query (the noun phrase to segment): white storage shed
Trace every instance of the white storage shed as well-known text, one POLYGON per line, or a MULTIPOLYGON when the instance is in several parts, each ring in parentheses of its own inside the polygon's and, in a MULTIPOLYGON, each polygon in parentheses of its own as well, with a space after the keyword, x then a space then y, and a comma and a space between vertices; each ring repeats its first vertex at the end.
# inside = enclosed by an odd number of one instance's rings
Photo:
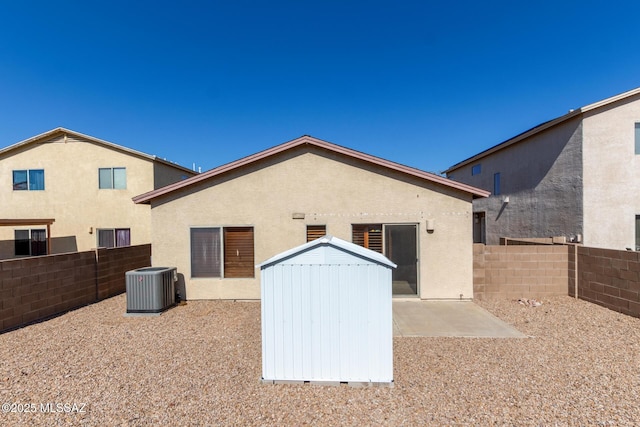
POLYGON ((269 259, 258 266, 261 270, 262 330, 262 380, 266 382, 316 382, 393 383, 392 270, 397 266, 381 254, 332 236, 328 235, 284 252, 269 259))

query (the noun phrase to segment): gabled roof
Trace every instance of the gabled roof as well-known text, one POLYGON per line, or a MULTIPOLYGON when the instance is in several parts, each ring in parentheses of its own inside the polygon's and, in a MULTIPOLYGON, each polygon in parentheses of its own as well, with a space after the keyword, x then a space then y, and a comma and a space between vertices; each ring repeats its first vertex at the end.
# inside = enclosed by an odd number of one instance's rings
POLYGON ((398 266, 385 256, 379 253, 361 246, 338 238, 331 235, 326 235, 322 237, 283 252, 268 259, 255 267, 262 268, 274 264, 301 253, 309 251, 320 246, 330 246, 352 254, 361 258, 367 259, 374 262, 394 268, 398 266))
POLYGON ((169 194, 242 167, 292 149, 303 146, 309 146, 316 147, 369 163, 380 166, 461 191, 471 193, 473 197, 487 197, 490 192, 445 178, 437 175, 357 151, 306 135, 301 137, 215 168, 185 180, 137 196, 132 199, 136 203, 148 203, 155 198, 169 194))
POLYGON ((634 89, 574 110, 570 110, 567 114, 561 116, 538 125, 518 135, 479 153, 448 168, 444 173, 449 174, 455 170, 477 161, 496 152, 522 141, 552 127, 559 125, 575 117, 594 110, 611 105, 616 102, 621 101, 634 96, 640 94, 640 88, 634 89))
POLYGON ((139 151, 122 146, 97 138, 74 131, 61 127, 59 127, 43 133, 24 140, 4 148, 0 149, 0 156, 4 155, 18 149, 23 148, 31 144, 46 141, 57 136, 68 136, 80 139, 84 139, 96 144, 140 158, 160 163, 188 172, 192 175, 197 173, 192 170, 175 163, 165 160, 156 156, 147 154, 139 151))

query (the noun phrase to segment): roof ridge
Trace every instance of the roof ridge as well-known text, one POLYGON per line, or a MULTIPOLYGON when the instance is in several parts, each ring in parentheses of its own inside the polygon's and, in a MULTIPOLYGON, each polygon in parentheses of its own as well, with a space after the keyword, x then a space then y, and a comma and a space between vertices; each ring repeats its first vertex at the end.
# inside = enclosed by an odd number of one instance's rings
POLYGON ((148 203, 153 199, 214 177, 235 169, 306 144, 311 144, 320 148, 384 167, 463 191, 471 193, 476 197, 487 197, 490 192, 424 171, 339 145, 310 136, 304 135, 297 138, 269 148, 209 170, 190 178, 137 196, 132 199, 136 203, 148 203))
POLYGON ((449 173, 454 170, 473 162, 481 159, 497 151, 499 151, 547 129, 565 122, 570 119, 585 113, 614 103, 636 95, 640 94, 640 87, 612 96, 576 109, 572 109, 567 113, 539 124, 527 130, 497 144, 490 147, 447 168, 443 173, 449 173))
POLYGON ((151 161, 155 161, 187 171, 194 172, 186 167, 174 162, 168 161, 155 155, 148 154, 131 148, 127 147, 102 139, 66 128, 62 127, 58 127, 36 135, 3 148, 0 148, 0 155, 7 153, 16 149, 48 138, 60 133, 73 136, 78 138, 85 139, 112 149, 120 151, 139 157, 144 158, 151 161))

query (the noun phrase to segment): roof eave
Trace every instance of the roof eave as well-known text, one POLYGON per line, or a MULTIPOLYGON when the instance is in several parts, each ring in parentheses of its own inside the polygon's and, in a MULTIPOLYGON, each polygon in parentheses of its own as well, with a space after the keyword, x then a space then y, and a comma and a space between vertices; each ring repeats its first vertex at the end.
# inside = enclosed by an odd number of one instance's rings
POLYGON ((506 148, 545 130, 558 125, 574 117, 614 103, 636 95, 640 94, 640 87, 628 91, 579 108, 557 118, 536 126, 518 135, 479 153, 448 168, 444 173, 448 174, 460 168, 477 161, 489 155, 506 148))
POLYGON ((577 109, 555 119, 545 122, 530 129, 514 137, 500 143, 458 163, 450 167, 442 173, 448 174, 469 164, 475 162, 496 152, 504 149, 530 137, 562 123, 570 119, 583 113, 582 109, 577 109))
POLYGON ((24 146, 44 140, 53 136, 59 133, 69 135, 96 143, 121 152, 154 162, 157 162, 194 174, 198 173, 181 165, 165 160, 154 155, 151 155, 126 147, 98 138, 62 127, 58 127, 11 145, 0 150, 0 155, 4 154, 24 146))
POLYGON ((308 144, 347 156, 404 173, 471 194, 474 198, 481 197, 488 197, 490 192, 440 176, 354 150, 306 135, 301 137, 226 164, 193 177, 137 196, 132 199, 136 204, 148 204, 154 199, 209 179, 224 173, 296 147, 308 144))

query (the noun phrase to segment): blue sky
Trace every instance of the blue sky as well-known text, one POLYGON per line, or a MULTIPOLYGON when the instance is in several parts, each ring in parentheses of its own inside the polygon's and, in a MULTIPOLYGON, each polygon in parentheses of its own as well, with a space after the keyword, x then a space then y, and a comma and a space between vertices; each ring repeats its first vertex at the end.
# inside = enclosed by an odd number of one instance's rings
POLYGON ((439 172, 476 153, 568 111, 640 86, 640 36, 636 22, 640 12, 640 1, 403 1, 190 1, 0 1, 0 146, 4 147, 60 126, 190 166, 195 162, 203 171, 306 134, 427 171, 439 172))

